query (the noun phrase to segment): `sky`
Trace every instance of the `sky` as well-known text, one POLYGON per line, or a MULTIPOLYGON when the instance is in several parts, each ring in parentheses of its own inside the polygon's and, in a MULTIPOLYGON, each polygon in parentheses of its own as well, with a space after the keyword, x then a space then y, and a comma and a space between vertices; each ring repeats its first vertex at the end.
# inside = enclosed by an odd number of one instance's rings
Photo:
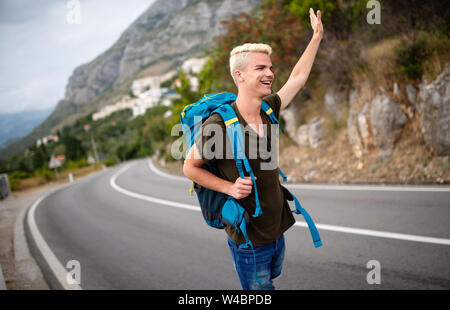
POLYGON ((41 0, 37 1, 29 0, 0 0, 0 114, 54 107, 64 96, 68 80, 74 69, 80 65, 89 62, 112 45, 129 25, 151 6, 154 0, 41 0))

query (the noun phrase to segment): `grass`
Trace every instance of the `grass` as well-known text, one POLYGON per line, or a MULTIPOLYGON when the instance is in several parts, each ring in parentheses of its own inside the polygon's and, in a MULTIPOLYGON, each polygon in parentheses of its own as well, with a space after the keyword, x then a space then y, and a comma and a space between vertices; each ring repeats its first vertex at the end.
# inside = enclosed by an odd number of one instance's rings
POLYGON ((13 193, 20 193, 22 192, 36 189, 38 187, 48 184, 56 182, 57 183, 64 183, 69 181, 69 173, 71 173, 74 179, 80 178, 88 175, 94 172, 102 170, 102 164, 98 164, 79 168, 68 169, 64 171, 58 172, 58 177, 54 176, 52 179, 47 179, 42 176, 34 176, 19 180, 15 186, 12 190, 13 193))
POLYGON ((356 70, 353 78, 355 81, 366 80, 366 78, 374 89, 380 86, 389 89, 391 88, 395 79, 395 73, 391 71, 395 66, 396 56, 394 50, 399 46, 401 39, 397 37, 393 38, 389 38, 382 41, 378 42, 373 45, 368 47, 364 53, 363 60, 366 64, 360 64, 360 70, 356 70))

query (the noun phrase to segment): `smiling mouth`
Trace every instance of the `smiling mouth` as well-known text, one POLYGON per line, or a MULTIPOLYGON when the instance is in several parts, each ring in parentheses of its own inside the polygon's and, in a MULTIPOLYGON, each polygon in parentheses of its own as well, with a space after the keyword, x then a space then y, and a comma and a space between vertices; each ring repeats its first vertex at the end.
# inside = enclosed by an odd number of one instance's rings
POLYGON ((273 81, 261 81, 262 84, 266 86, 271 86, 272 82, 273 81))

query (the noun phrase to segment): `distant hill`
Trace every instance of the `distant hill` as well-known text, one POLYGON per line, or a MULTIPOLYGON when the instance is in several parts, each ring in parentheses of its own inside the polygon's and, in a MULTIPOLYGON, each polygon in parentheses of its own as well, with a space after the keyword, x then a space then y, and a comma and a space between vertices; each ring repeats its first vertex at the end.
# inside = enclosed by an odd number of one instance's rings
POLYGON ((39 126, 31 133, 19 141, 0 151, 0 159, 6 159, 15 154, 26 150, 29 145, 42 136, 52 133, 66 125, 72 124, 80 117, 93 112, 103 106, 116 102, 125 94, 129 94, 131 83, 135 79, 151 75, 158 75, 177 68, 187 59, 201 55, 210 47, 214 37, 224 32, 221 21, 237 15, 241 12, 247 12, 256 7, 263 0, 157 0, 123 32, 117 41, 108 49, 93 60, 76 68, 70 77, 66 89, 65 97, 59 101, 53 113, 39 126))
POLYGON ((14 113, 0 114, 0 148, 3 148, 23 137, 30 133, 33 129, 42 123, 53 111, 55 107, 50 107, 52 108, 37 110, 32 110, 14 113))

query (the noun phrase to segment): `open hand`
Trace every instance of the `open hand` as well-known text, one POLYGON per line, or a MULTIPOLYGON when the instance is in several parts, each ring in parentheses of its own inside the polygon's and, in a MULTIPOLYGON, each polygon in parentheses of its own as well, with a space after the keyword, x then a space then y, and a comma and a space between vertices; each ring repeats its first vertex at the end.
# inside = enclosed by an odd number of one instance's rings
POLYGON ((321 19, 321 13, 319 9, 317 12, 317 17, 312 8, 310 8, 310 21, 314 32, 313 36, 317 37, 321 39, 323 35, 323 27, 321 19))

